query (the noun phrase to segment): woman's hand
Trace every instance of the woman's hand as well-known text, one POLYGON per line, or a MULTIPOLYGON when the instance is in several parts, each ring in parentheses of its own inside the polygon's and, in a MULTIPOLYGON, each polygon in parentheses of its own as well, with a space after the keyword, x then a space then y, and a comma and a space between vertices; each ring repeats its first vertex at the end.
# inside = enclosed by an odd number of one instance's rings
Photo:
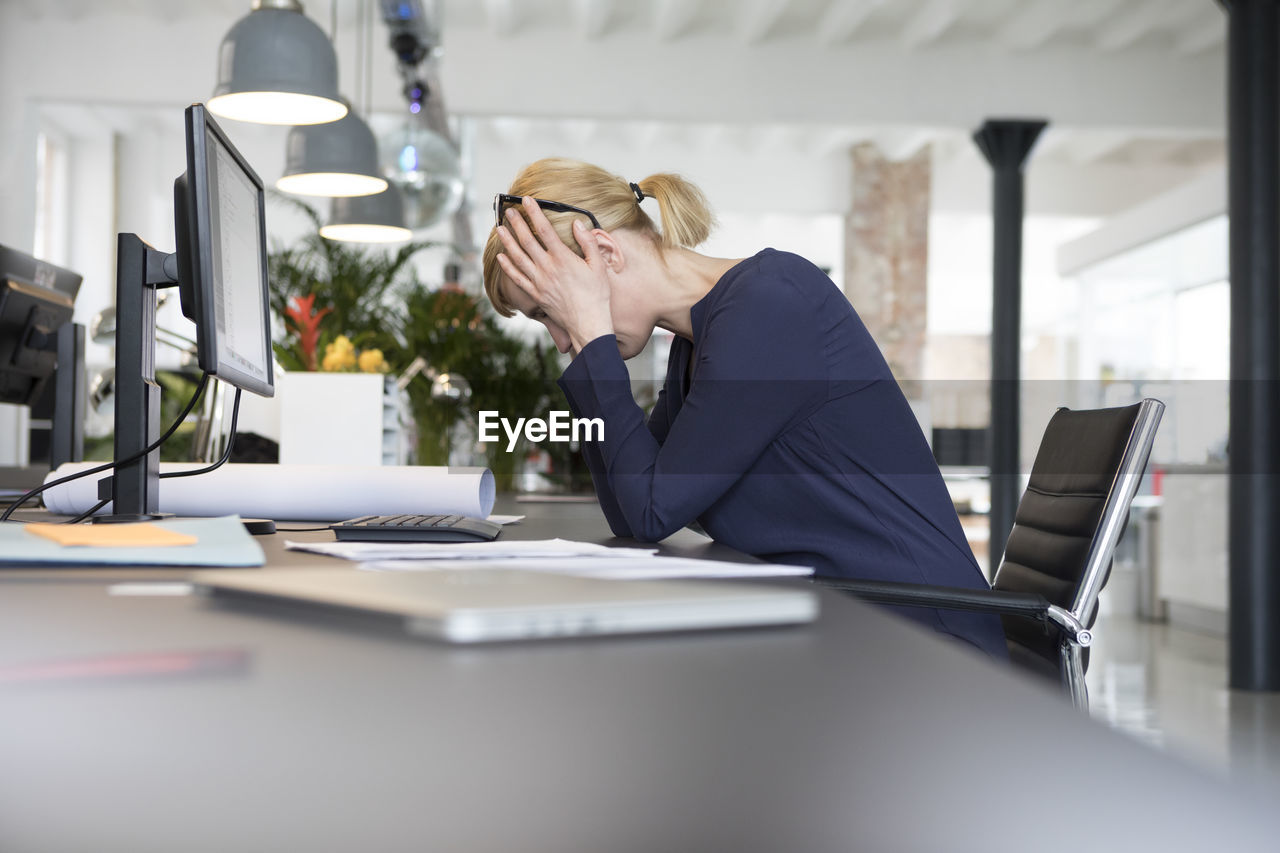
POLYGON ((523 202, 524 218, 514 208, 506 211, 506 225, 496 229, 505 251, 498 255, 498 262, 506 276, 519 287, 547 314, 548 319, 569 334, 574 355, 592 340, 614 332, 610 307, 610 287, 607 264, 602 257, 592 233, 580 220, 573 220, 573 236, 586 256, 581 259, 562 242, 549 221, 532 198, 526 197, 523 202))

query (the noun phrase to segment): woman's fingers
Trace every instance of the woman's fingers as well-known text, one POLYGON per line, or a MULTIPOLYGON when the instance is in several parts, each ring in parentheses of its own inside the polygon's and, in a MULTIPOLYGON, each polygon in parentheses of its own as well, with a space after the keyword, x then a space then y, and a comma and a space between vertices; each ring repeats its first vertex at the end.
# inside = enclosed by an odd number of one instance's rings
POLYGON ((574 219, 572 226, 574 238, 583 251, 583 256, 588 265, 594 269, 600 265, 600 256, 597 242, 594 237, 594 233, 580 220, 574 219))
POLYGON ((499 253, 499 259, 506 258, 516 269, 522 273, 523 283, 518 282, 521 286, 526 288, 532 285, 538 273, 538 265, 525 251, 522 245, 509 227, 499 226, 497 231, 504 248, 504 253, 499 253))
MULTIPOLYGON (((508 208, 506 212, 506 227, 517 240, 526 253, 536 262, 542 263, 547 254, 547 246, 531 233, 527 218, 514 208, 508 208)), ((538 215, 545 220, 545 216, 538 209, 538 215)))
POLYGON ((497 261, 508 279, 515 283, 518 287, 536 297, 537 291, 532 282, 520 271, 512 260, 506 254, 500 253, 497 257, 497 261))
POLYGON ((544 248, 550 254, 554 254, 558 248, 562 251, 566 248, 551 224, 536 201, 531 197, 525 196, 522 203, 528 223, 536 235, 539 248, 544 248))

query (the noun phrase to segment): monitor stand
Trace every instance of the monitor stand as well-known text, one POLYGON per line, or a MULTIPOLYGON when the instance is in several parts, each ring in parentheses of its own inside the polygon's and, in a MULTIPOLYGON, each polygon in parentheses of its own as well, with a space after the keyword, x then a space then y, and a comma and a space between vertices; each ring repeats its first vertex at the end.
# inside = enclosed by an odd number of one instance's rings
POLYGON ((159 519, 168 515, 159 512, 159 448, 141 454, 160 437, 160 387, 155 380, 156 289, 177 285, 177 255, 158 251, 131 233, 119 233, 117 248, 114 440, 114 460, 138 458, 115 467, 112 477, 99 479, 99 500, 112 500, 112 515, 94 517, 94 523, 128 522, 159 519))

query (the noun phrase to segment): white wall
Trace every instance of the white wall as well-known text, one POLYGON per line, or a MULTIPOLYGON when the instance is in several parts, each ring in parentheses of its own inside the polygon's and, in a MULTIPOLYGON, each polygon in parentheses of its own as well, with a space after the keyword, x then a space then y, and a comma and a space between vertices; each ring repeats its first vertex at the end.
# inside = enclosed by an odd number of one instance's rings
MULTIPOLYGON (((488 201, 525 163, 548 154, 584 157, 635 180, 657 170, 680 170, 705 188, 725 226, 707 250, 737 256, 768 244, 799 251, 840 274, 838 237, 830 234, 848 206, 850 180, 847 150, 839 141, 851 126, 939 129, 932 198, 937 212, 984 215, 989 207, 990 174, 966 135, 989 114, 1047 114, 1059 127, 1147 129, 1153 134, 1212 133, 1222 128, 1223 69, 1220 51, 1187 58, 1150 44, 1110 54, 1060 43, 1037 51, 984 51, 970 42, 940 43, 922 51, 871 39, 835 47, 790 37, 751 45, 732 33, 700 32, 661 42, 646 28, 621 28, 604 38, 584 40, 573 31, 531 27, 506 37, 461 14, 446 23, 442 84, 451 111, 474 120, 473 187, 476 233, 482 239, 489 227, 488 201), (524 64, 515 85, 506 64, 531 51, 572 60, 524 64)), ((102 12, 91 4, 70 18, 39 18, 0 2, 0 242, 26 249, 32 245, 36 135, 42 124, 60 125, 74 141, 69 264, 87 277, 76 315, 82 321, 112 301, 115 231, 135 231, 162 249, 173 246, 169 214, 171 180, 182 170, 180 109, 212 91, 218 42, 241 12, 226 5, 184 6, 165 19, 102 12)), ((1033 158, 1028 177, 1029 213, 1092 218, 1122 208, 1171 183, 1178 167, 1112 164, 1084 167, 1033 158)), ((976 237, 962 255, 948 255, 946 234, 938 234, 932 269, 946 269, 950 282, 933 283, 931 323, 976 325, 983 294, 989 293, 989 260, 976 237)), ((285 130, 227 123, 227 130, 269 184, 282 169, 285 130)), ((388 112, 401 108, 398 83, 379 27, 372 65, 374 107, 388 112)), ((271 207, 267 218, 272 237, 287 242, 302 233, 302 220, 271 207)), ((344 30, 338 40, 342 88, 353 94, 354 38, 344 30)), ((14 458, 15 414, 0 409, 0 462, 14 458)), ((444 257, 431 255, 420 262, 424 276, 433 277, 444 257)), ((180 327, 175 309, 166 309, 165 325, 180 327)))

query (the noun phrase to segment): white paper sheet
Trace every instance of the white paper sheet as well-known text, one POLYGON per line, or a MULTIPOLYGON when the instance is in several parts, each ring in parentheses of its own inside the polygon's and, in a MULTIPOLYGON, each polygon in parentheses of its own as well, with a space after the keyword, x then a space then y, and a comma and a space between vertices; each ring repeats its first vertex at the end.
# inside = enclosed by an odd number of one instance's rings
MULTIPOLYGON (((457 514, 483 518, 492 512, 495 493, 493 474, 486 468, 456 468, 415 466, 296 465, 244 464, 230 463, 203 475, 160 480, 159 510, 181 516, 220 516, 229 514, 282 520, 335 521, 367 515, 428 514, 457 514)), ((53 488, 44 493, 45 504, 56 514, 78 514, 98 503, 97 481, 102 475, 92 475, 53 488)), ((70 463, 59 466, 45 481, 91 468, 98 463, 70 463)), ((161 473, 203 467, 195 463, 161 463, 161 473)), ((112 512, 110 503, 101 512, 112 512)))
POLYGON ((685 558, 651 556, 618 558, 584 555, 559 558, 537 559, 450 560, 446 561, 400 560, 363 562, 358 568, 370 571, 402 572, 441 569, 492 569, 497 568, 570 574, 604 579, 631 580, 682 578, 760 578, 790 576, 811 576, 813 568, 769 563, 744 563, 685 558))
POLYGON ((616 559, 652 556, 657 549, 641 548, 612 548, 604 545, 559 539, 545 540, 512 540, 458 543, 414 542, 359 542, 355 541, 285 542, 286 549, 320 554, 355 561, 395 560, 414 561, 496 560, 501 559, 530 560, 589 556, 601 559, 616 559))

